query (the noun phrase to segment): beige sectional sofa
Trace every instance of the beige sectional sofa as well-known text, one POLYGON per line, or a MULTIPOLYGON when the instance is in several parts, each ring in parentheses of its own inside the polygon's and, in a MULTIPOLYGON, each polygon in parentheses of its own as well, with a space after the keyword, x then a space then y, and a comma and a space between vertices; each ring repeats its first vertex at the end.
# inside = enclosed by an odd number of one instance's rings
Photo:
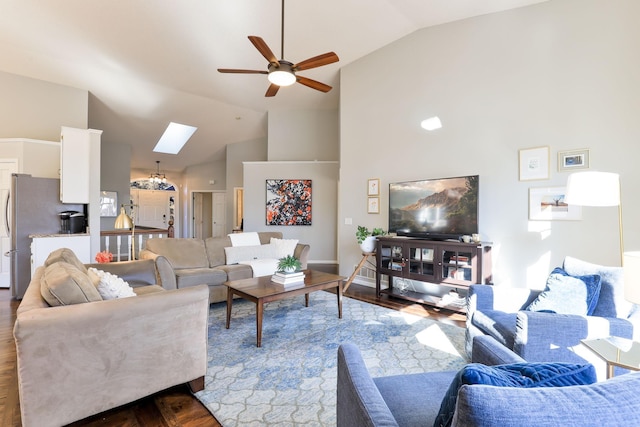
MULTIPOLYGON (((203 239, 189 238, 163 238, 147 240, 145 249, 140 252, 140 259, 155 259, 159 269, 167 270, 172 269, 175 275, 171 283, 162 286, 173 288, 183 288, 203 284, 208 284, 210 292, 210 303, 226 301, 226 289, 223 285, 224 281, 250 278, 254 276, 254 271, 261 267, 263 273, 270 270, 262 263, 277 263, 277 257, 271 243, 272 239, 284 240, 281 232, 258 232, 260 247, 233 247, 230 236, 203 239), (243 261, 243 257, 251 258, 243 261)), ((307 268, 310 245, 297 243, 293 255, 300 260, 303 270, 307 268)), ((268 274, 275 271, 274 267, 268 274)))
POLYGON ((203 389, 207 363, 208 288, 204 286, 175 290, 165 290, 156 284, 161 278, 153 260, 100 264, 96 268, 109 271, 128 281, 137 296, 103 300, 87 270, 69 249, 60 249, 51 254, 45 265, 37 269, 18 308, 14 331, 17 354, 17 364, 22 425, 42 427, 64 425, 133 401, 178 384, 187 383, 195 390, 203 389))

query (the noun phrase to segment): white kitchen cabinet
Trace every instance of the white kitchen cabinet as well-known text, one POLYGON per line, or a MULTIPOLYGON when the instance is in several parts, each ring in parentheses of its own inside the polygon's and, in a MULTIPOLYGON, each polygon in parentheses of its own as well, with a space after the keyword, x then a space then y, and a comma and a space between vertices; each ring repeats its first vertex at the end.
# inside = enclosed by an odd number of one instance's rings
POLYGON ((43 265, 50 253, 57 249, 64 248, 68 248, 72 250, 83 264, 87 264, 93 262, 91 254, 91 243, 90 236, 85 234, 59 235, 52 235, 32 236, 31 253, 31 275, 33 278, 36 268, 43 265))
POLYGON ((63 126, 61 130, 60 169, 60 199, 63 203, 88 204, 88 229, 91 235, 91 251, 97 253, 100 249, 100 201, 101 149, 101 130, 72 128, 63 126))
POLYGON ((61 180, 60 193, 60 198, 63 203, 76 203, 87 204, 91 203, 92 189, 92 180, 100 180, 100 168, 96 171, 93 167, 95 157, 100 158, 100 141, 102 131, 90 129, 81 129, 66 127, 62 127, 61 138, 60 163, 60 176, 61 180))

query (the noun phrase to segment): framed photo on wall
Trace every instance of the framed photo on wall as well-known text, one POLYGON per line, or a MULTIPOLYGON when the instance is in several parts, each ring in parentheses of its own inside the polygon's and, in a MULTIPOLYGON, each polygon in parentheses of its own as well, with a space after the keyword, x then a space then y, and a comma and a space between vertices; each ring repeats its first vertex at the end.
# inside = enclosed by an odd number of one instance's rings
POLYGON ((544 146, 542 147, 538 147, 519 150, 519 179, 520 181, 549 179, 549 146, 544 146))
POLYGON ((560 151, 558 153, 558 171, 561 172, 574 170, 579 169, 588 169, 590 160, 589 149, 578 149, 580 150, 560 151))
POLYGON ((529 188, 529 220, 581 220, 582 212, 581 206, 573 205, 569 205, 564 201, 566 194, 566 187, 547 187, 543 188, 529 188))
POLYGON ((379 191, 380 180, 378 179, 369 179, 368 182, 368 187, 367 192, 368 196, 375 196, 379 195, 379 191))
POLYGON ((117 217, 117 192, 111 191, 101 191, 100 198, 100 217, 117 217))
POLYGON ((379 197, 368 197, 368 200, 367 213, 372 214, 379 214, 380 212, 379 197))

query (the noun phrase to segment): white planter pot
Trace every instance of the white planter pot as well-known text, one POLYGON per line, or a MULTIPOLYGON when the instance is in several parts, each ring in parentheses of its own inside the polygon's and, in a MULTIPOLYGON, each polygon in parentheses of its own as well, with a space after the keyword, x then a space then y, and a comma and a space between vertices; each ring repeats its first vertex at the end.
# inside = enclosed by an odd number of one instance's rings
POLYGON ((370 253, 375 252, 376 246, 376 241, 377 241, 375 236, 368 236, 360 245, 362 252, 370 253))

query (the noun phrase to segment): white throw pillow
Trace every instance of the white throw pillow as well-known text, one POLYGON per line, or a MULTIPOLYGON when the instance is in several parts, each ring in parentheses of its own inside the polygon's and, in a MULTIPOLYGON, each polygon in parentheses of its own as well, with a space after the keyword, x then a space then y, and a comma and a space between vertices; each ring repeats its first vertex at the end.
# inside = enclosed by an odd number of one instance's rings
POLYGON ((88 271, 89 276, 104 300, 131 297, 136 296, 136 295, 131 286, 121 278, 111 273, 93 268, 89 268, 88 271))
POLYGON ((225 247, 226 264, 236 264, 243 261, 248 261, 262 259, 275 259, 275 247, 269 243, 265 245, 243 246, 225 247))
POLYGON ((279 259, 285 257, 289 255, 293 255, 296 247, 298 243, 298 239, 280 239, 271 237, 270 241, 271 245, 275 246, 276 256, 279 259))
POLYGON ((233 247, 246 246, 256 246, 261 244, 258 233, 256 232, 245 232, 241 233, 233 233, 228 235, 231 241, 233 247))

